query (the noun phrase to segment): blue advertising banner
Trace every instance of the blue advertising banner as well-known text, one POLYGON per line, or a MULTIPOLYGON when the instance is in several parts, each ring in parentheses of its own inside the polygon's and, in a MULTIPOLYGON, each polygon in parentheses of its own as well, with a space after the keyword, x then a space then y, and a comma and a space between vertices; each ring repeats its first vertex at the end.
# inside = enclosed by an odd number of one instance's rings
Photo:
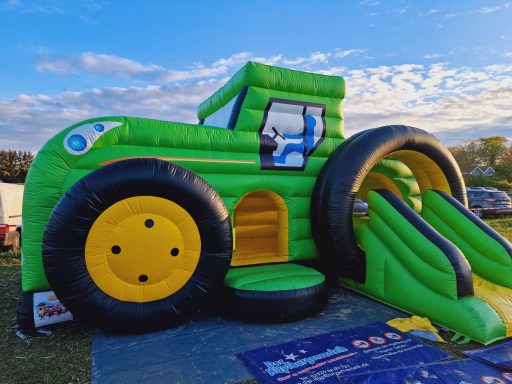
POLYGON ((512 369, 512 341, 506 341, 495 346, 487 348, 473 350, 464 352, 468 356, 474 359, 499 367, 506 369, 512 369))
POLYGON ((512 383, 512 373, 487 365, 471 359, 466 359, 425 365, 421 366, 400 368, 390 370, 357 375, 345 377, 338 377, 338 383, 347 384, 413 384, 508 384, 512 383))
POLYGON ((334 333, 325 334, 258 349, 238 354, 240 359, 260 383, 272 384, 276 383, 297 384, 330 383, 339 383, 338 376, 377 371, 395 367, 425 364, 444 359, 451 356, 435 348, 422 343, 395 329, 383 323, 374 323, 363 327, 359 327, 334 333))

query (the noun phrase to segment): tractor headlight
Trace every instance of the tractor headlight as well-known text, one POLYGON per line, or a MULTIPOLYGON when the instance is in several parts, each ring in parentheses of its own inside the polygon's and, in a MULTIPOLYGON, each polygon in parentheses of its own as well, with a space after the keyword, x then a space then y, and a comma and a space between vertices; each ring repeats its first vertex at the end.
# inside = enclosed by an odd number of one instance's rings
POLYGON ((101 121, 103 122, 88 123, 77 127, 68 133, 63 142, 65 148, 70 154, 77 155, 81 155, 87 152, 98 138, 111 129, 121 125, 123 123, 111 121, 101 121))

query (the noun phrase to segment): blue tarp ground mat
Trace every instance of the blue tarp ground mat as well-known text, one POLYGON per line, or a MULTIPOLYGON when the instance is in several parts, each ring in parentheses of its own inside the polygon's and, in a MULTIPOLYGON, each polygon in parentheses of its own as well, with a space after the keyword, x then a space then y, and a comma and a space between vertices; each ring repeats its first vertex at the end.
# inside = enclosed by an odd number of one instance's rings
POLYGON ((159 332, 137 335, 117 336, 98 330, 93 338, 91 375, 93 384, 132 383, 185 383, 190 384, 203 383, 214 384, 235 383, 252 379, 252 375, 237 358, 238 353, 293 340, 359 326, 379 321, 387 321, 396 317, 406 317, 403 313, 355 293, 336 288, 331 291, 328 303, 324 311, 314 317, 295 322, 280 324, 256 324, 232 320, 215 313, 204 314, 183 325, 159 332))
MULTIPOLYGON (((489 364, 505 369, 512 370, 512 339, 493 346, 481 349, 477 349, 465 352, 466 355, 472 358, 483 362, 489 364)), ((512 376, 511 381, 512 383, 512 376)))

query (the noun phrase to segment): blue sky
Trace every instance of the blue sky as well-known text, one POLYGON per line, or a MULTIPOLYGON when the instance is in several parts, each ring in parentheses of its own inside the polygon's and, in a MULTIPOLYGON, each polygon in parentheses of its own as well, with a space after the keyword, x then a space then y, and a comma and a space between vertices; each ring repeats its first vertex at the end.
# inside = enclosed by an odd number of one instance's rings
POLYGON ((132 115, 176 121, 196 122, 195 109, 200 102, 222 84, 249 59, 295 69, 344 76, 348 84, 345 108, 347 135, 378 125, 394 123, 414 125, 437 134, 445 143, 452 144, 462 140, 497 134, 512 138, 512 1, 390 1, 376 0, 344 1, 110 1, 0 0, 0 148, 28 149, 36 150, 54 134, 69 125, 86 118, 107 115, 132 115))

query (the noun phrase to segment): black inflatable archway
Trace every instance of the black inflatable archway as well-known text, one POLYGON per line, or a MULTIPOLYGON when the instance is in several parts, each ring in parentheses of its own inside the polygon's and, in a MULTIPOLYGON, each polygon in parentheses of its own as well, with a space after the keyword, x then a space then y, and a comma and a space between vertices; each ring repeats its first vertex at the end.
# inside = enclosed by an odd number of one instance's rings
POLYGON ((355 197, 366 176, 380 159, 390 155, 402 161, 411 169, 418 181, 421 190, 430 189, 440 190, 450 194, 467 207, 465 187, 461 173, 452 155, 434 136, 423 130, 412 127, 398 125, 396 126, 386 126, 361 132, 351 137, 332 154, 321 171, 312 196, 311 217, 312 231, 321 255, 326 262, 326 271, 334 272, 363 283, 365 279, 365 255, 358 245, 353 231, 352 214, 355 197))

